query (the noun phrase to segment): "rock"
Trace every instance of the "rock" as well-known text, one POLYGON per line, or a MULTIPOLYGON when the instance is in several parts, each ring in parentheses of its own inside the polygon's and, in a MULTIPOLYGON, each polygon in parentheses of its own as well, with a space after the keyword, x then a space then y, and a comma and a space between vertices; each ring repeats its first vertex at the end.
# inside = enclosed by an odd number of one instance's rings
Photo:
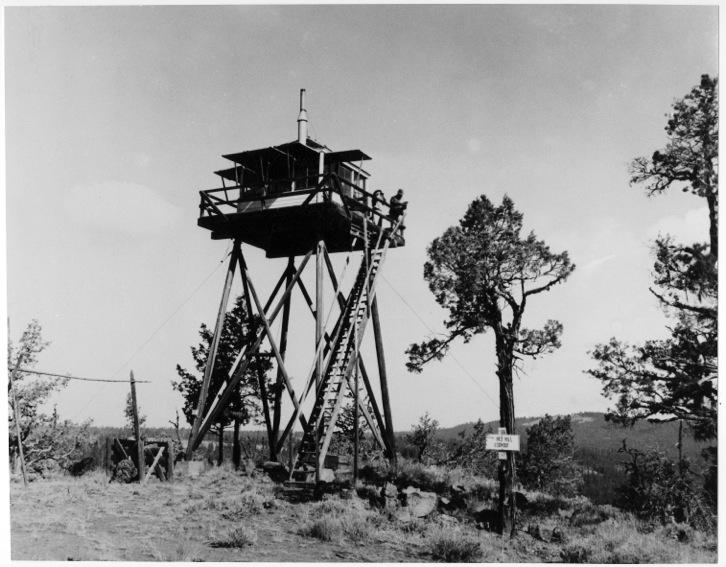
POLYGON ((279 508, 279 506, 280 502, 276 499, 272 498, 274 499, 265 500, 262 505, 263 505, 263 508, 269 510, 279 508))
POLYGON ((273 461, 267 461, 263 463, 262 468, 265 474, 266 474, 275 482, 281 483, 287 481, 289 476, 288 472, 285 467, 281 463, 273 461))
POLYGON ((175 475, 182 477, 195 478, 201 475, 207 468, 207 463, 204 461, 183 461, 176 464, 174 469, 175 475))
POLYGON ((346 501, 346 506, 350 509, 362 511, 367 509, 368 507, 365 502, 365 501, 360 498, 354 496, 346 501))
POLYGON ((449 509, 466 509, 467 505, 466 502, 468 493, 465 487, 462 484, 458 484, 451 487, 450 494, 450 503, 448 506, 449 509))
POLYGON ((566 538, 563 532, 558 528, 554 528, 551 535, 550 542, 553 543, 564 543, 566 542, 566 538))
POLYGON ((398 490, 396 486, 392 483, 386 482, 380 491, 380 498, 383 504, 385 510, 394 510, 399 507, 398 494, 398 490))
POLYGON ((352 484, 353 477, 353 473, 352 468, 346 467, 338 467, 340 468, 334 469, 335 481, 336 482, 342 485, 347 485, 352 484))
POLYGON ((677 526, 675 530, 675 534, 676 539, 682 543, 687 543, 693 539, 693 531, 690 526, 685 524, 681 526, 677 526))
POLYGON ((357 496, 363 499, 368 501, 372 506, 376 506, 380 504, 380 498, 378 490, 374 486, 364 485, 360 486, 356 489, 357 496))
POLYGON ((410 508, 400 508, 394 515, 397 520, 401 522, 406 523, 413 521, 414 517, 411 513, 410 508))
POLYGON ((427 516, 436 509, 438 501, 438 497, 436 493, 422 491, 409 485, 404 491, 406 505, 413 516, 418 518, 427 516))
POLYGON ((486 529, 492 531, 497 529, 499 521, 498 511, 483 507, 474 512, 473 517, 478 524, 481 523, 483 527, 479 529, 486 529))
POLYGON ((447 526, 453 526, 459 524, 458 520, 454 517, 446 514, 440 514, 437 519, 442 525, 447 526))
POLYGON ((71 464, 68 468, 68 472, 73 476, 81 476, 95 467, 95 459, 92 457, 87 457, 82 459, 71 464))
POLYGON ((381 496, 387 498, 398 498, 398 490, 396 486, 392 483, 386 482, 381 490, 381 496))
POLYGON ((514 495, 515 497, 515 502, 516 506, 518 509, 522 509, 526 507, 528 503, 528 500, 526 496, 521 492, 515 491, 514 495))
POLYGON ((544 537, 543 539, 541 532, 540 527, 538 524, 530 524, 527 529, 527 533, 534 538, 540 541, 544 541, 544 537))
POLYGON ((335 473, 333 469, 327 468, 321 468, 319 475, 319 482, 331 483, 335 481, 335 473))
POLYGON ((130 457, 122 460, 115 466, 111 480, 112 482, 130 483, 136 480, 138 473, 137 469, 130 457))

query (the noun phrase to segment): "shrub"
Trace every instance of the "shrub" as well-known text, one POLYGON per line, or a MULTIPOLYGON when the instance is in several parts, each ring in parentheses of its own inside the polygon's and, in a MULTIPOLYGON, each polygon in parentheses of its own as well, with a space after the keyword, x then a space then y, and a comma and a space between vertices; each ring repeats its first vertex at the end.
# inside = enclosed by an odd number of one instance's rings
POLYGON ((590 555, 590 551, 580 543, 565 546, 561 551, 560 554, 562 561, 566 563, 586 563, 590 555))
POLYGON ((429 547, 432 558, 436 561, 451 563, 452 562, 475 562, 480 558, 482 553, 480 544, 478 540, 470 536, 465 535, 459 529, 446 529, 444 528, 433 535, 430 539, 429 547))
POLYGON ((342 529, 342 522, 338 519, 327 516, 322 517, 305 523, 300 529, 298 533, 301 535, 318 539, 322 541, 330 541, 334 539, 338 539, 341 535, 342 529))
POLYGON ((601 506, 593 505, 590 501, 577 506, 570 517, 569 524, 573 527, 579 527, 598 524, 604 522, 617 514, 617 512, 613 507, 607 506, 601 506))
POLYGON ((407 534, 418 535, 424 535, 428 528, 428 526, 425 520, 420 518, 414 518, 409 521, 400 523, 400 529, 403 533, 407 534))
POLYGON ((357 488, 356 491, 358 497, 366 501, 373 503, 377 502, 379 498, 379 492, 377 488, 373 486, 369 485, 362 485, 357 488))
POLYGON ((448 443, 448 453, 446 457, 446 463, 463 469, 470 473, 482 474, 489 477, 495 477, 498 469, 498 460, 495 452, 486 450, 486 436, 494 432, 491 426, 487 426, 479 419, 470 430, 465 429, 458 433, 459 439, 453 442, 448 443))
POLYGON ((445 468, 441 467, 408 461, 402 461, 399 465, 398 469, 395 474, 394 482, 397 486, 404 487, 408 485, 412 485, 426 491, 430 491, 442 493, 448 490, 450 482, 449 472, 445 468))
POLYGON ((677 464, 668 458, 665 454, 655 450, 644 452, 630 448, 624 442, 619 452, 629 455, 630 461, 625 461, 626 482, 618 490, 617 505, 636 514, 642 519, 655 520, 666 523, 673 519, 678 522, 686 522, 693 523, 695 527, 703 528, 715 523, 712 517, 712 512, 704 503, 704 498, 698 493, 698 489, 695 485, 695 476, 690 469, 690 463, 685 460, 677 464))
POLYGON ((582 483, 582 476, 574 462, 574 435, 571 422, 571 416, 556 417, 546 416, 527 429, 527 447, 519 466, 519 476, 526 487, 550 492, 556 495, 572 496, 578 492, 582 483))
POLYGON ((213 547, 236 548, 240 548, 253 545, 257 542, 257 534, 252 529, 245 526, 230 529, 224 536, 209 543, 213 547))
POLYGON ((414 448, 417 461, 422 462, 425 456, 430 453, 439 427, 439 422, 433 418, 426 412, 413 427, 410 433, 406 435, 405 439, 406 443, 414 448))
POLYGON ((548 516, 558 514, 563 510, 568 510, 575 506, 582 505, 589 502, 585 499, 581 497, 574 499, 567 498, 560 496, 554 496, 548 493, 536 491, 526 492, 527 503, 522 506, 522 510, 533 516, 548 516))
POLYGON ((262 510, 264 502, 264 498, 258 494, 246 492, 239 497, 225 506, 226 510, 222 513, 222 517, 228 520, 236 521, 258 513, 262 510))
POLYGON ((342 528, 343 532, 348 539, 355 543, 365 542, 368 539, 370 528, 365 518, 357 515, 350 515, 342 519, 342 528))

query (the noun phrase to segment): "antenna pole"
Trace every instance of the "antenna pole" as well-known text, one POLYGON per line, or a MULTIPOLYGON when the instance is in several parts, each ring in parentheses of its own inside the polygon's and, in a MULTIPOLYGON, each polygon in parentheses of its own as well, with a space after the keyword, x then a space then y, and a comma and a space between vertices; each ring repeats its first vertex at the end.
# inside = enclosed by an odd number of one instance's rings
POLYGON ((299 113, 297 121, 298 125, 298 143, 303 144, 303 145, 307 143, 308 125, 308 120, 306 111, 305 106, 305 89, 300 89, 300 106, 299 113))

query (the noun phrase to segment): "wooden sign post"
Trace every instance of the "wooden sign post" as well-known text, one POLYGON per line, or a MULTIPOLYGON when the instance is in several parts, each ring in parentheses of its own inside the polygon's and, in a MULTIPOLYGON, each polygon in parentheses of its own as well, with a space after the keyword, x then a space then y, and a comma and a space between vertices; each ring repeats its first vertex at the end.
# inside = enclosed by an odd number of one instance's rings
POLYGON ((486 450, 498 451, 498 456, 499 460, 507 460, 506 452, 511 451, 518 452, 520 449, 520 439, 519 435, 506 433, 506 429, 500 427, 497 434, 487 434, 485 440, 485 446, 486 450))
POLYGON ((488 450, 497 451, 500 462, 499 471, 500 492, 499 507, 500 526, 503 533, 505 526, 506 518, 505 495, 509 497, 509 521, 511 525, 511 535, 513 536, 515 532, 515 519, 514 478, 513 453, 520 451, 520 440, 519 435, 513 434, 507 434, 506 428, 499 427, 497 434, 487 434, 485 440, 485 448, 488 450))

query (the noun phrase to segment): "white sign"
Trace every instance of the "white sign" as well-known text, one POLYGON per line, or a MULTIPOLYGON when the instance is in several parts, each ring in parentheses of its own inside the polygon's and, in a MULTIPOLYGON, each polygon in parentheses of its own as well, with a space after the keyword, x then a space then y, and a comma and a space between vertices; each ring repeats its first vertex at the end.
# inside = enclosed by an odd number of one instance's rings
POLYGON ((486 449, 496 451, 520 451, 520 436, 512 434, 500 434, 490 434, 486 435, 486 449))

